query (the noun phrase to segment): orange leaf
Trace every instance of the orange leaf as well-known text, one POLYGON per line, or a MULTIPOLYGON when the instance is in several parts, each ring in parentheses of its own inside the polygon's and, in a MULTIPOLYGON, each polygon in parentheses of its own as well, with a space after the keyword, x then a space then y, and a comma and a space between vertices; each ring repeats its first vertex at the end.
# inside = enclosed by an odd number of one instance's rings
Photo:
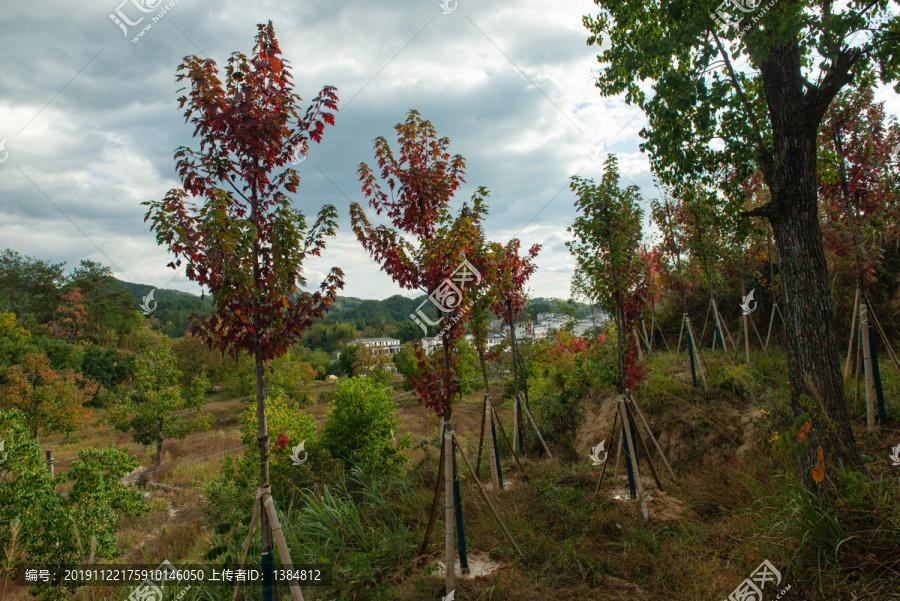
POLYGON ((815 482, 822 482, 824 478, 824 467, 821 463, 817 463, 817 464, 812 470, 812 476, 815 482))

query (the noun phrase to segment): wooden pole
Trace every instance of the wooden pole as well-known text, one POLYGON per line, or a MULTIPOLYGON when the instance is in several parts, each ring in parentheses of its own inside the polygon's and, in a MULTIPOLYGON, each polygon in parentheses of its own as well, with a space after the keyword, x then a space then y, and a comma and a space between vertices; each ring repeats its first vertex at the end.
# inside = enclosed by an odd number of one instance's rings
POLYGON ((761 347, 767 355, 767 349, 766 349, 760 334, 754 320, 750 319, 749 318, 749 322, 752 326, 755 332, 761 347))
POLYGON ((851 330, 844 372, 844 380, 848 379, 854 339, 856 333, 857 319, 857 314, 859 309, 860 291, 859 287, 857 287, 855 296, 854 305, 851 321, 851 330))
POLYGON ((767 348, 771 337, 774 321, 775 313, 777 305, 773 300, 773 305, 771 313, 767 336, 765 346, 766 350, 767 348))
MULTIPOLYGON (((737 337, 739 340, 744 329, 744 323, 742 319, 739 324, 739 329, 737 333, 737 337)), ((735 348, 735 350, 734 355, 732 360, 733 364, 736 364, 736 360, 739 350, 739 348, 735 348)))
MULTIPOLYGON (((277 545, 281 562, 281 565, 286 565, 289 572, 293 572, 293 566, 288 549, 274 505, 274 501, 267 489, 267 491, 264 495, 263 503, 272 528, 272 533, 277 545)), ((297 581, 291 579, 289 586, 291 593, 292 601, 303 601, 304 597, 297 581)))
MULTIPOLYGON (((638 440, 640 443, 647 461, 651 469, 651 472, 657 485, 659 490, 663 491, 662 484, 654 465, 650 454, 643 437, 639 435, 639 430, 636 426, 635 428, 638 440)), ((635 424, 634 415, 629 405, 630 401, 626 396, 625 405, 629 420, 629 424, 635 424)))
MULTIPOLYGON (((604 461, 601 476, 598 481, 597 487, 595 491, 595 495, 599 493, 599 490, 605 475, 608 461, 604 461)), ((612 439, 614 434, 618 419, 618 411, 616 411, 609 438, 610 444, 610 451, 612 447, 612 439)), ((607 458, 608 456, 608 451, 607 452, 607 458)))
POLYGON ((53 461, 52 450, 46 450, 46 462, 48 469, 51 478, 55 477, 53 461))
POLYGON ((672 374, 670 378, 674 378, 675 372, 677 368, 677 362, 680 351, 680 347, 683 333, 685 328, 685 318, 687 314, 685 312, 681 323, 681 327, 679 335, 678 344, 676 348, 676 354, 674 359, 673 366, 672 374))
POLYGON ((875 411, 874 392, 873 388, 874 382, 869 335, 867 309, 865 302, 860 302, 859 306, 860 320, 859 328, 861 332, 862 344, 863 361, 865 372, 865 385, 867 417, 867 428, 870 433, 875 430, 875 411))
POLYGON ((710 302, 708 306, 707 313, 705 317, 704 324, 701 335, 701 344, 702 342, 702 337, 705 336, 705 332, 709 319, 710 312, 712 307, 712 302, 710 302))
POLYGON ((619 394, 619 406, 622 417, 626 441, 629 450, 630 460, 635 481, 635 487, 636 493, 640 501, 642 515, 645 521, 649 521, 649 515, 647 507, 636 456, 637 450, 631 435, 630 428, 631 425, 627 418, 627 412, 625 405, 624 395, 619 394))
MULTIPOLYGON (((259 488, 254 504, 248 535, 243 544, 243 551, 240 567, 242 570, 246 564, 246 562, 250 546, 259 518, 261 493, 259 488)), ((237 582, 234 589, 232 601, 236 601, 240 585, 240 582, 237 582)))
POLYGON ((455 588, 455 556, 454 533, 454 506, 452 472, 453 435, 449 423, 445 423, 444 436, 444 461, 445 465, 444 474, 445 502, 445 593, 449 595, 455 588))
POLYGON ((703 384, 705 389, 708 389, 708 386, 705 374, 705 369, 703 366, 703 359, 699 352, 694 333, 689 316, 686 315, 685 317, 690 340, 693 346, 696 355, 698 359, 697 368, 700 373, 703 384))
POLYGON ((541 434, 534 421, 529 408, 523 402, 522 407, 524 413, 527 417, 539 439, 547 456, 552 459, 552 454, 546 444, 541 434))
MULTIPOLYGON (((624 437, 619 434, 618 439, 616 458, 616 462, 615 464, 613 478, 617 478, 619 470, 622 452, 624 437)), ((619 409, 617 405, 616 414, 618 416, 619 409)))
MULTIPOLYGON (((731 342, 733 348, 737 348, 737 345, 735 341, 722 318, 717 306, 715 299, 713 297, 713 308, 719 324, 720 332, 724 332, 724 334, 728 336, 727 340, 731 342)), ((722 341, 725 342, 724 336, 722 341)), ((727 343, 725 344, 726 348, 727 348, 727 343)))
POLYGON ((496 412, 496 410, 491 401, 491 408, 492 412, 497 418, 497 423, 500 427, 501 432, 504 438, 512 452, 512 455, 526 480, 529 481, 529 477, 525 471, 523 466, 520 461, 510 440, 510 437, 506 433, 499 416, 496 412))
MULTIPOLYGON (((524 558, 524 555, 514 540, 491 502, 485 490, 478 479, 474 478, 476 484, 480 492, 483 499, 501 528, 508 540, 522 558, 524 558)), ((474 475, 474 471, 461 445, 457 442, 457 446, 460 450, 460 454, 470 472, 474 475)), ((455 435, 451 434, 455 440, 455 435)))
POLYGON ((638 355, 638 360, 643 362, 643 353, 641 349, 640 339, 639 339, 636 327, 633 327, 633 336, 636 343, 638 355))
POLYGON ((488 445, 489 449, 489 453, 490 473, 494 491, 498 493, 502 488, 499 476, 497 450, 497 444, 494 425, 494 419, 492 406, 489 402, 486 407, 490 426, 490 441, 488 445))
POLYGON ((855 377, 856 385, 854 403, 857 407, 859 403, 860 385, 860 374, 862 371, 862 343, 861 341, 862 332, 860 329, 857 336, 861 339, 857 341, 857 356, 855 377))
POLYGON ((483 406, 484 411, 482 413, 481 427, 480 429, 478 449, 476 464, 476 473, 480 474, 480 466, 484 441, 487 414, 488 398, 488 392, 485 392, 483 406))
MULTIPOLYGON (((881 326, 876 313, 869 307, 869 312, 871 315, 878 331, 897 369, 900 370, 900 364, 894 352, 890 342, 881 326)), ((868 304, 867 295, 865 299, 868 304)))
POLYGON ((636 402, 632 401, 632 405, 645 426, 645 428, 668 471, 675 481, 676 477, 674 473, 650 428, 639 407, 636 402))

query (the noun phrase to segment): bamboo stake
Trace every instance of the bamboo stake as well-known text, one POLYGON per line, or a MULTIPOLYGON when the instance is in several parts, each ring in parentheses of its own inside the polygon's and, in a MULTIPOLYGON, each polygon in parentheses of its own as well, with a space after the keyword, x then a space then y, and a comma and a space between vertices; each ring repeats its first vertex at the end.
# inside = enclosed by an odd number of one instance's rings
POLYGON ((676 480, 676 477, 664 454, 650 428, 639 407, 636 402, 633 402, 633 406, 644 425, 665 466, 674 480, 676 480))
POLYGON ((696 355, 698 359, 697 366, 705 389, 708 389, 708 386, 705 374, 705 369, 702 357, 699 352, 696 341, 696 338, 693 331, 689 316, 685 317, 690 339, 696 355))
POLYGON ((712 304, 710 303, 708 307, 704 322, 704 326, 702 330, 701 337, 701 344, 702 342, 702 337, 705 336, 705 332, 709 319, 712 304))
POLYGON ((857 335, 860 339, 857 342, 857 355, 855 379, 856 383, 854 405, 858 407, 859 403, 860 385, 860 374, 862 370, 862 345, 861 340, 862 333, 860 329, 857 335))
MULTIPOLYGON (((744 324, 742 319, 739 324, 739 329, 737 333, 737 337, 739 340, 744 329, 744 324)), ((736 347, 735 352, 732 361, 733 364, 736 364, 736 360, 739 349, 737 348, 736 347)))
MULTIPOLYGON (((737 344, 732 337, 728 328, 721 316, 714 298, 713 299, 713 307, 719 323, 720 331, 724 331, 728 338, 734 348, 737 348, 737 344)), ((726 346, 727 349, 727 343, 726 346)))
MULTIPOLYGON (((648 335, 645 323, 642 319, 641 321, 641 327, 645 344, 647 348, 648 352, 652 352, 652 342, 648 335)), ((651 330, 653 324, 651 322, 651 330)))
POLYGON ((844 379, 846 380, 849 376, 850 363, 852 355, 852 351, 857 322, 857 315, 859 308, 860 289, 857 286, 855 295, 854 306, 851 321, 851 330, 844 372, 844 379))
POLYGON ((444 430, 444 442, 445 452, 444 461, 445 465, 444 474, 445 502, 445 593, 449 595, 455 588, 455 565, 454 528, 454 502, 452 486, 452 456, 453 450, 452 439, 453 435, 448 423, 444 430))
POLYGON ((631 437, 630 426, 627 422, 627 414, 625 406, 624 395, 619 394, 619 405, 623 421, 623 427, 627 444, 629 449, 630 461, 635 481, 635 489, 640 502, 642 514, 645 521, 649 521, 649 515, 647 507, 636 456, 637 450, 631 437))
POLYGON ((680 351, 680 346, 685 326, 685 319, 686 313, 685 313, 681 322, 681 326, 675 358, 673 364, 672 375, 670 379, 674 378, 675 372, 677 368, 677 362, 680 351))
MULTIPOLYGON (((622 454, 623 442, 624 438, 620 434, 618 437, 618 441, 616 457, 616 461, 615 465, 613 478, 617 478, 619 470, 622 454)), ((618 415, 619 409, 617 405, 616 415, 618 415)))
MULTIPOLYGON (((659 490, 664 491, 659 477, 654 465, 648 449, 644 440, 638 433, 637 437, 641 445, 647 461, 650 466, 652 474, 659 490)), ((629 405, 630 401, 626 396, 625 406, 629 419, 629 426, 635 423, 634 416, 629 405)), ((636 432, 639 429, 635 427, 636 432)))
POLYGON ((512 444, 509 437, 506 433, 499 416, 499 414, 495 413, 497 412, 491 401, 491 406, 492 412, 496 415, 497 419, 497 423, 500 427, 501 433, 502 433, 507 444, 513 452, 512 454, 524 477, 525 477, 526 481, 530 481, 528 476, 524 469, 524 468, 515 452, 512 444))
POLYGON ((534 429, 542 445, 547 456, 552 459, 552 454, 546 444, 542 436, 533 419, 533 417, 529 409, 526 404, 522 404, 523 411, 526 416, 534 429))
POLYGON ((750 319, 749 322, 752 326, 756 334, 761 346, 761 347, 767 355, 767 349, 766 349, 760 334, 758 330, 754 320, 750 319))
POLYGON ((765 346, 766 350, 767 349, 771 336, 773 327, 775 314, 777 303, 773 303, 768 330, 765 346))
MULTIPOLYGON (((595 491, 595 495, 599 494, 599 490, 605 475, 608 461, 604 461, 603 468, 595 491)), ((616 411, 609 438, 610 444, 610 451, 612 447, 612 440, 615 430, 618 418, 618 411, 616 411)), ((608 457, 608 450, 607 452, 607 459, 608 457)))
POLYGON ((861 301, 859 308, 860 312, 860 322, 859 326, 862 338, 862 346, 863 360, 865 372, 865 385, 867 417, 867 428, 870 433, 875 430, 875 415, 874 392, 873 388, 874 382, 869 336, 867 310, 866 303, 861 301))
MULTIPOLYGON (((885 333, 881 326, 876 313, 869 307, 871 315, 878 331, 894 363, 898 370, 900 370, 900 364, 885 333)), ((865 299, 868 304, 867 295, 865 299)))
MULTIPOLYGON (((289 571, 293 571, 290 555, 274 505, 274 501, 268 491, 264 495, 264 502, 265 509, 272 527, 272 532, 278 548, 281 562, 282 565, 287 565, 289 571)), ((291 579, 289 586, 293 601, 304 601, 304 597, 297 581, 291 579)))
MULTIPOLYGON (((249 548, 259 519, 260 499, 261 497, 259 492, 256 499, 255 498, 248 535, 243 544, 243 553, 240 565, 242 570, 246 564, 247 557, 249 552, 249 548)), ((235 585, 232 599, 234 601, 237 599, 240 583, 238 581, 235 585)))
POLYGON ((491 479, 493 484, 493 490, 498 493, 502 488, 500 483, 499 474, 497 467, 496 441, 494 425, 494 418, 490 403, 486 405, 486 413, 487 411, 490 427, 490 436, 491 440, 488 444, 489 450, 489 458, 491 479))
MULTIPOLYGON (((482 498, 485 502, 504 533, 511 544, 523 559, 524 556, 503 522, 490 500, 485 490, 476 477, 474 479, 481 494, 482 498)), ((474 472, 462 446, 457 441, 457 445, 460 451, 460 454, 464 461, 467 467, 474 476, 474 472)), ((455 439, 455 435, 451 432, 451 436, 455 439)))

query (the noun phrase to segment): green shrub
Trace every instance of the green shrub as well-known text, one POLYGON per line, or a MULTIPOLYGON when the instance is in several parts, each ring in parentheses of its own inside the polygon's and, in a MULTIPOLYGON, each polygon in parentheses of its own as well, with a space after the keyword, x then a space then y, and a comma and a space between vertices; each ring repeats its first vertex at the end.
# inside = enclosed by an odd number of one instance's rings
POLYGON ((381 386, 369 379, 352 378, 338 384, 321 436, 322 444, 333 456, 344 460, 345 464, 354 463, 374 466, 387 472, 400 472, 408 459, 402 451, 412 445, 408 434, 402 437, 395 445, 394 441, 400 420, 395 416, 396 404, 389 398, 394 389, 381 386))

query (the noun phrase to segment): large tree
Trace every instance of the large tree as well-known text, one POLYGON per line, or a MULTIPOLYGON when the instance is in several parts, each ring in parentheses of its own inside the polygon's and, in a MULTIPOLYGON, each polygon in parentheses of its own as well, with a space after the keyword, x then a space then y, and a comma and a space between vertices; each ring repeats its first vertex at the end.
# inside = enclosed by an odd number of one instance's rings
MULTIPOLYGON (((826 1, 782 0, 759 9, 739 24, 732 18, 739 10, 717 0, 686 5, 678 0, 595 0, 604 12, 582 19, 592 34, 587 43, 606 43, 598 59, 603 65, 596 85, 605 96, 626 92, 626 101, 641 106, 650 123, 641 133, 653 168, 664 183, 673 186, 693 186, 700 180, 712 185, 720 165, 729 164, 747 177, 759 169, 772 196, 768 203, 743 214, 747 217, 766 217, 774 230, 783 285, 792 409, 796 416, 806 410, 801 404, 803 394, 817 396, 836 427, 830 430, 817 418, 817 437, 834 454, 855 465, 859 458, 848 415, 835 340, 829 281, 819 222, 817 195, 817 131, 833 98, 871 64, 878 63, 882 82, 894 82, 900 73, 897 57, 900 20, 888 11, 888 0, 853 0, 839 5, 826 1), (654 82, 652 96, 638 87, 644 80, 654 82)), ((738 206, 742 199, 735 186, 723 190, 738 206)), ((742 3, 742 11, 747 14, 757 3, 742 3)), ((804 464, 815 462, 807 455, 804 464)))
MULTIPOLYGON (((244 351, 255 358, 260 486, 268 486, 269 473, 264 372, 266 362, 287 352, 290 344, 300 339, 305 329, 327 312, 343 285, 343 271, 333 267, 314 293, 301 290, 306 284, 302 269, 305 260, 322 252, 327 238, 336 234, 336 207, 326 204, 310 227, 303 213, 293 208, 287 193, 296 193, 300 179, 296 170, 286 166, 293 160, 294 149, 307 148, 309 139, 320 142, 325 123, 334 124, 332 110, 337 108, 336 89, 326 85, 302 117, 298 112, 300 98, 294 93, 288 62, 280 58, 281 52, 271 22, 259 26, 252 57, 236 52, 229 58, 223 84, 214 61, 190 56, 180 65, 178 79, 190 81, 191 93, 178 99, 200 142, 200 150, 178 147, 175 156, 184 188, 171 190, 162 201, 151 201, 145 219, 152 219, 158 243, 165 243, 178 259, 168 265, 174 269, 186 261, 185 275, 208 289, 215 303, 213 315, 193 326, 191 332, 204 338, 208 345, 237 358, 244 351), (202 207, 188 205, 188 199, 199 198, 205 202, 202 207)), ((264 510, 261 514, 262 553, 273 550, 268 516, 264 510)))

